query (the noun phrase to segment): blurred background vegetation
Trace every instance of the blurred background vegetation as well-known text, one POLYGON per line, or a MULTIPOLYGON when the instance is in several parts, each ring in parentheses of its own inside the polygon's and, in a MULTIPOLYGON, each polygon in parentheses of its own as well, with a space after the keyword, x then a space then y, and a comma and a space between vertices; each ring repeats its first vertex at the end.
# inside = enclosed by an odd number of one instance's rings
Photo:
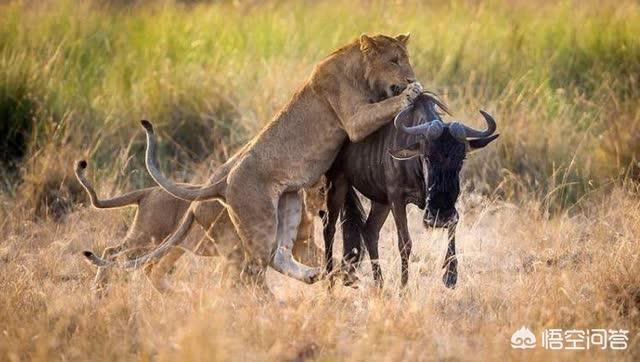
POLYGON ((477 109, 487 109, 499 120, 500 142, 469 158, 464 177, 469 188, 515 202, 525 196, 539 198, 546 210, 568 210, 593 190, 640 177, 638 158, 640 147, 640 5, 634 1, 589 1, 538 2, 516 1, 295 1, 50 1, 7 1, 0 3, 0 153, 3 198, 17 201, 37 214, 58 217, 83 196, 71 173, 74 159, 89 158, 91 172, 103 194, 152 184, 143 167, 144 140, 137 122, 144 117, 157 123, 162 137, 163 166, 179 180, 191 180, 198 166, 205 169, 221 161, 268 122, 324 56, 363 33, 411 33, 410 56, 423 87, 439 94, 449 104, 455 118, 482 125, 477 109))

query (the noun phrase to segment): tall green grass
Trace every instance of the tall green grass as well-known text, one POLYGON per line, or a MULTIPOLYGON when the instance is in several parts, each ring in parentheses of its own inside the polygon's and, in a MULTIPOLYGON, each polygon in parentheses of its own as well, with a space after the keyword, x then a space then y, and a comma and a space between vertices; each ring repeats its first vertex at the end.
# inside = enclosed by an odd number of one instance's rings
MULTIPOLYGON (((143 117, 155 120, 164 136, 162 150, 169 169, 180 172, 175 177, 189 179, 192 162, 211 157, 221 160, 265 124, 325 55, 362 33, 412 33, 410 51, 415 70, 425 88, 439 93, 454 111, 455 117, 477 124, 477 109, 483 107, 495 114, 502 135, 497 146, 470 159, 466 174, 475 187, 513 199, 524 193, 545 196, 554 208, 574 204, 588 190, 625 175, 637 175, 638 138, 631 133, 640 126, 638 78, 640 71, 640 7, 636 2, 592 1, 526 3, 517 1, 465 2, 377 1, 269 2, 174 2, 170 1, 82 2, 61 0, 38 3, 17 1, 0 4, 0 129, 7 137, 0 144, 5 162, 21 158, 23 172, 35 180, 47 178, 30 160, 46 155, 40 150, 53 149, 68 156, 69 162, 58 167, 70 171, 72 158, 89 157, 100 174, 122 188, 138 186, 149 181, 141 171, 143 140, 136 122, 143 117)), ((15 178, 8 178, 9 190, 15 178)))

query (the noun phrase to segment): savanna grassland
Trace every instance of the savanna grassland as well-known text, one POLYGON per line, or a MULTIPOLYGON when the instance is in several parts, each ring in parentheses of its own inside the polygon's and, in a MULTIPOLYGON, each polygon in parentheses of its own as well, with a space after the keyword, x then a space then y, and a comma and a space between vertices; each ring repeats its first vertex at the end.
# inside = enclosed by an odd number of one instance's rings
MULTIPOLYGON (((640 164, 640 5, 632 1, 379 2, 373 1, 266 2, 244 1, 33 1, 0 1, 0 360, 369 360, 622 359, 640 359, 640 164), (367 261, 362 268, 360 289, 338 287, 329 293, 325 282, 309 287, 271 272, 268 277, 276 299, 265 299, 255 290, 223 287, 220 282, 220 259, 183 257, 169 278, 174 291, 161 296, 140 272, 117 274, 105 298, 97 299, 89 292, 95 269, 81 260, 82 249, 102 250, 123 237, 135 210, 92 210, 73 175, 73 160, 89 159, 89 175, 104 197, 151 184, 143 165, 144 137, 137 123, 142 117, 155 121, 161 137, 160 159, 164 170, 178 180, 199 181, 267 123, 324 56, 363 33, 397 33, 411 32, 410 55, 419 80, 448 104, 455 118, 480 126, 479 107, 490 111, 498 121, 499 140, 466 160, 459 210, 463 220, 458 228, 459 278, 456 290, 445 289, 441 279, 446 242, 442 232, 423 230, 418 208, 409 209, 414 246, 408 291, 399 294, 399 259, 391 217, 382 231, 381 251, 386 290, 375 292, 367 261), (540 347, 524 351, 510 348, 510 335, 525 324, 539 337, 544 328, 629 329, 628 350, 550 351, 540 347)), ((316 222, 317 243, 321 243, 320 220, 316 222)))

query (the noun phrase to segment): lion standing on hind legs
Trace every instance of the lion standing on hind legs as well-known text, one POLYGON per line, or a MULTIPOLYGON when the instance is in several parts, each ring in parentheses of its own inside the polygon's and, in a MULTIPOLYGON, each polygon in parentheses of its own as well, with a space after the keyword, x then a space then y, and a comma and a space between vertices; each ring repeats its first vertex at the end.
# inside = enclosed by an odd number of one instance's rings
MULTIPOLYGON (((377 130, 396 114, 414 101, 422 91, 422 87, 416 80, 407 52, 408 35, 393 37, 379 35, 371 37, 363 34, 359 39, 337 50, 316 66, 310 78, 294 95, 290 101, 256 137, 214 172, 208 185, 200 187, 186 187, 173 183, 160 172, 157 163, 155 137, 151 123, 142 121, 147 134, 146 162, 149 173, 160 186, 174 196, 189 201, 199 201, 190 208, 205 200, 217 199, 225 203, 231 219, 242 240, 250 264, 255 266, 258 274, 263 275, 268 265, 281 273, 309 284, 320 279, 322 268, 311 268, 295 261, 292 256, 292 249, 302 210, 302 201, 297 191, 316 182, 328 169, 345 141, 357 142, 377 130)), ((183 235, 183 225, 191 223, 188 212, 177 231, 153 252, 139 258, 122 263, 106 262, 87 252, 86 256, 95 263, 104 266, 116 265, 126 268, 136 268, 156 260, 166 254, 183 235)))
MULTIPOLYGON (((74 171, 77 179, 89 196, 92 206, 99 209, 119 208, 129 206, 138 206, 131 226, 122 242, 114 246, 104 248, 102 259, 112 260, 123 254, 151 249, 173 232, 189 208, 189 202, 175 198, 158 186, 136 190, 123 195, 107 199, 100 199, 89 181, 85 177, 84 172, 88 163, 84 160, 76 163, 74 171)), ((238 282, 241 276, 243 257, 240 248, 240 239, 223 205, 217 201, 200 202, 194 220, 206 231, 206 237, 194 245, 183 245, 174 248, 156 263, 150 263, 145 268, 145 273, 156 289, 162 292, 169 289, 164 277, 187 249, 199 256, 223 256, 227 262, 226 269, 232 282, 238 282)), ((302 221, 295 241, 293 254, 297 260, 306 264, 322 266, 324 251, 314 243, 314 218, 325 206, 325 181, 321 180, 310 188, 303 190, 304 210, 302 221)), ((108 279, 108 268, 99 267, 94 279, 93 292, 100 293, 104 288, 108 279)))

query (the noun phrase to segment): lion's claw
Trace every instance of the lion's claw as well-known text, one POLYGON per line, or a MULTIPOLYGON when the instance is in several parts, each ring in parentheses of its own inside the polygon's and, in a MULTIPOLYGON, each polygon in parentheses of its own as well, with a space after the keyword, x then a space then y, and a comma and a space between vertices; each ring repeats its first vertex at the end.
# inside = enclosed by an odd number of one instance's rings
POLYGON ((405 107, 413 103, 416 98, 421 94, 423 93, 423 89, 422 85, 418 82, 413 82, 408 85, 401 95, 403 98, 403 107, 405 107))

